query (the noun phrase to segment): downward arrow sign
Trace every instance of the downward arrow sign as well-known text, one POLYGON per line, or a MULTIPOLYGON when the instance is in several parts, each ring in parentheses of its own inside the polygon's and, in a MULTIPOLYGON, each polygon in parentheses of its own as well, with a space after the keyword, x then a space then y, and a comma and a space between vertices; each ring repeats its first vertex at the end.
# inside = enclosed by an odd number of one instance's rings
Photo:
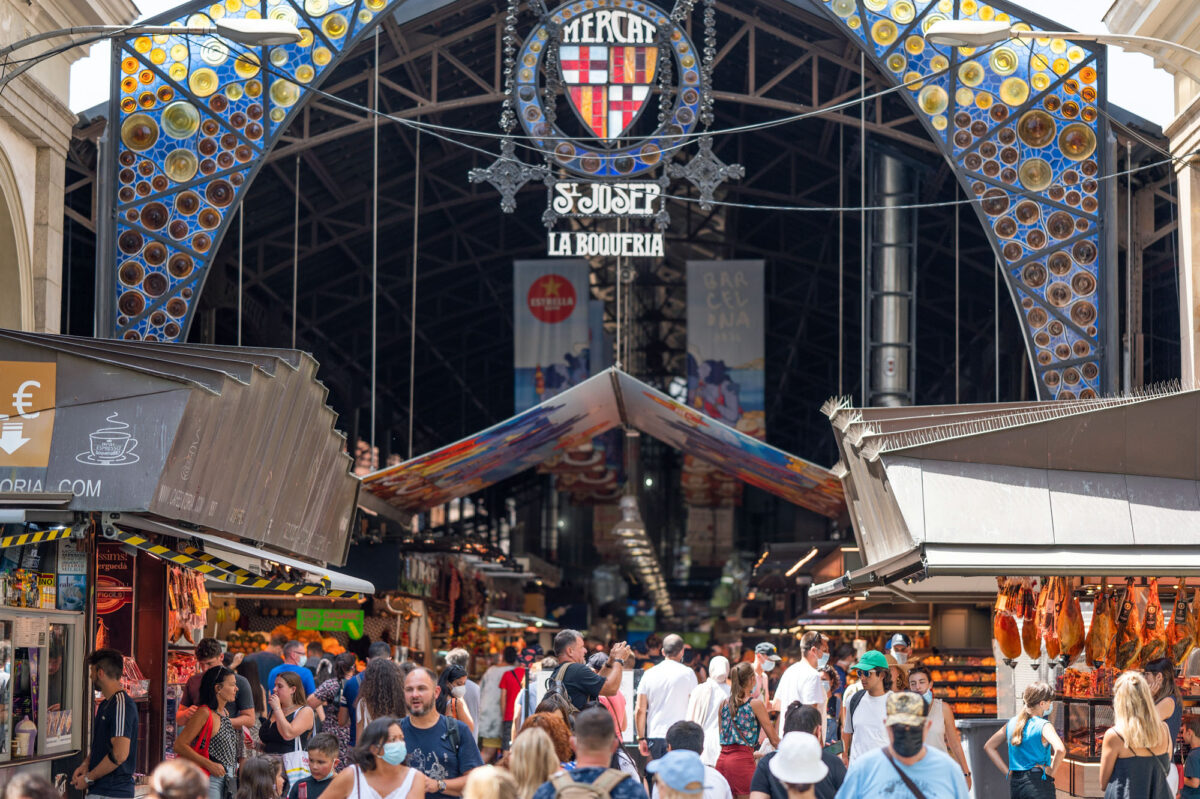
POLYGON ((5 453, 10 455, 30 440, 23 437, 19 427, 12 427, 6 426, 0 436, 0 447, 5 453))

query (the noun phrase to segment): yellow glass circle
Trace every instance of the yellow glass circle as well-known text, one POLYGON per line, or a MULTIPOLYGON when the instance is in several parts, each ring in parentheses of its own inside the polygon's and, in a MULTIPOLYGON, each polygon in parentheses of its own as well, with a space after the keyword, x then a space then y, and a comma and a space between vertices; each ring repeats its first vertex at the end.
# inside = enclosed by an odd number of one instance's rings
POLYGON ((949 62, 947 57, 941 54, 937 54, 930 59, 930 69, 935 73, 939 73, 947 69, 949 62))
POLYGON ((298 16, 294 10, 290 6, 284 5, 280 5, 271 9, 267 15, 269 19, 280 20, 296 24, 298 20, 298 16))
POLYGON ((978 14, 980 19, 984 21, 991 21, 995 15, 995 10, 990 6, 984 5, 979 7, 978 14))
POLYGON ((209 19, 204 14, 196 13, 189 16, 187 23, 187 27, 194 27, 206 28, 210 27, 211 23, 209 19))
POLYGON ((225 6, 228 12, 232 13, 236 13, 242 9, 242 4, 241 0, 226 0, 225 6))
POLYGON ((1053 54, 1061 54, 1065 53, 1068 47, 1067 43, 1064 39, 1058 38, 1053 38, 1050 43, 1050 49, 1053 54))
POLYGON ((348 29, 348 25, 347 21, 343 15, 339 13, 333 13, 325 17, 322 21, 322 29, 329 38, 337 39, 346 35, 348 29))
POLYGON ((978 5, 976 0, 963 0, 960 4, 960 15, 963 17, 968 17, 974 15, 978 9, 978 5))
POLYGON ((1071 46, 1067 52, 1068 59, 1073 63, 1077 63, 1083 60, 1085 56, 1085 51, 1080 46, 1071 46))
POLYGON ((1032 27, 1028 23, 1022 22, 1017 22, 1012 25, 1011 28, 1013 31, 1020 32, 1032 32, 1032 27))
POLYGON ((276 107, 270 110, 269 117, 274 123, 281 123, 286 116, 286 112, 282 108, 276 107))
POLYGON ((261 19, 261 15, 259 11, 255 8, 251 8, 246 10, 244 17, 247 19, 261 19))
POLYGON ((1029 158, 1022 162, 1018 170, 1018 178, 1022 186, 1031 191, 1040 192, 1049 187, 1053 177, 1053 172, 1049 163, 1040 158, 1029 158))
POLYGON ((331 51, 327 47, 321 46, 317 46, 313 51, 312 57, 315 64, 319 66, 323 66, 327 64, 331 61, 332 55, 331 51))
POLYGON ((137 105, 136 101, 131 97, 126 97, 121 100, 120 108, 125 113, 131 113, 136 109, 137 105))
POLYGON ((1097 141, 1094 131, 1088 125, 1081 123, 1073 123, 1064 127, 1058 138, 1058 144, 1060 149, 1066 157, 1074 161, 1082 161, 1090 157, 1096 151, 1097 141))
POLYGON ((926 44, 924 37, 916 35, 910 35, 905 41, 905 50, 911 54, 917 55, 923 52, 926 44))
POLYGON ((907 0, 896 0, 893 5, 891 11, 892 16, 899 24, 907 24, 912 22, 915 17, 915 9, 912 3, 907 0))
POLYGON ((163 169, 168 178, 176 182, 182 183, 192 179, 198 171, 198 160, 194 152, 189 149, 181 148, 169 152, 164 160, 163 169))
POLYGON ((938 10, 944 14, 951 14, 953 11, 953 0, 939 0, 938 5, 938 10))
POLYGON ((304 6, 307 13, 312 16, 322 16, 328 12, 329 8, 328 0, 305 0, 304 6))
POLYGON ((268 57, 271 64, 275 66, 282 66, 287 63, 288 57, 287 51, 280 47, 276 47, 271 49, 268 57))
POLYGON ((125 93, 131 93, 136 90, 138 83, 136 78, 132 76, 123 77, 121 84, 122 91, 125 93))
POLYGON ((985 110, 991 107, 993 103, 993 98, 991 94, 987 92, 980 92, 976 95, 975 102, 977 107, 985 110))
POLYGON ((1030 66, 1031 70, 1045 71, 1050 69, 1050 62, 1044 55, 1034 53, 1030 58, 1030 66))
POLYGON ((237 101, 243 96, 244 91, 241 85, 237 83, 230 83, 225 87, 224 92, 227 98, 232 101, 237 101))
POLYGON ((972 89, 965 87, 959 87, 956 92, 955 96, 956 104, 960 106, 970 106, 974 101, 974 92, 972 89))
POLYGON ((365 9, 360 9, 357 15, 358 19, 361 23, 369 23, 373 16, 372 12, 365 9))
POLYGON ((855 0, 832 0, 831 5, 831 9, 836 16, 843 18, 848 18, 856 12, 857 6, 855 0))
POLYGON ((153 92, 146 91, 140 94, 138 100, 138 104, 144 109, 152 108, 156 104, 157 98, 153 92))
POLYGON ((896 24, 892 20, 886 19, 879 19, 871 26, 871 35, 873 40, 880 45, 887 46, 894 42, 898 35, 898 30, 896 24))
POLYGON ((968 61, 959 67, 958 76, 961 83, 969 87, 977 87, 982 83, 985 77, 985 72, 982 66, 976 61, 968 61))
POLYGON ((251 80, 246 82, 245 89, 246 96, 252 98, 256 98, 260 96, 262 92, 262 83, 258 80, 251 80))
POLYGON ((307 48, 311 46, 314 40, 314 35, 311 29, 305 28, 300 30, 300 40, 297 45, 302 48, 307 48))
POLYGON ((1010 77, 1003 81, 1000 87, 999 94, 1002 101, 1011 106, 1017 106, 1021 105, 1027 101, 1029 97, 1030 91, 1029 85, 1022 78, 1016 77, 1010 77))
POLYGON ((136 59, 132 57, 127 57, 122 60, 122 71, 127 74, 131 74, 137 71, 138 67, 138 63, 136 59))
POLYGON ((1048 88, 1051 82, 1049 76, 1042 72, 1036 72, 1031 77, 1031 83, 1034 88, 1039 91, 1043 91, 1048 88))
POLYGON ((930 115, 935 115, 942 114, 946 109, 948 105, 948 96, 945 90, 940 86, 934 85, 930 85, 923 88, 918 95, 918 103, 922 111, 930 115))
POLYGON ((221 65, 228 59, 229 53, 229 47, 222 41, 214 37, 210 37, 201 41, 199 47, 199 53, 201 60, 208 65, 214 67, 221 65))
POLYGON ((144 84, 151 84, 155 79, 154 73, 150 70, 146 69, 139 73, 139 81, 144 84))
POLYGON ((243 79, 253 77, 258 74, 260 66, 257 55, 250 53, 242 53, 234 62, 234 69, 236 74, 243 79))
POLYGON ((905 87, 914 92, 919 90, 923 85, 923 77, 920 73, 913 71, 909 71, 904 75, 903 80, 905 87))
POLYGON ((274 80, 271 84, 270 91, 270 95, 272 102, 281 107, 289 107, 295 104, 299 100, 300 94, 300 89, 296 84, 286 80, 274 80))
POLYGON ((1053 71, 1060 76, 1066 74, 1070 68, 1070 64, 1068 60, 1064 58, 1059 58, 1054 60, 1052 67, 1053 71))
POLYGON ((134 44, 134 49, 138 52, 144 54, 149 52, 153 45, 150 37, 144 36, 140 36, 135 39, 134 44))
POLYGON ((216 92, 219 87, 219 80, 215 72, 211 68, 203 67, 193 71, 188 77, 188 85, 192 92, 199 97, 207 97, 216 92))
POLYGON ((945 20, 947 18, 940 14, 928 14, 922 19, 921 26, 922 32, 928 32, 929 28, 936 22, 945 20))
POLYGON ((853 30, 857 30, 861 25, 861 19, 856 15, 849 18, 847 22, 848 27, 853 30))
POLYGON ((887 0, 864 0, 864 6, 869 10, 875 12, 879 12, 885 9, 887 5, 887 0))
POLYGON ((200 121, 199 111, 191 103, 184 101, 178 101, 167 105, 162 114, 162 125, 164 133, 171 138, 179 139, 186 138, 196 133, 199 127, 200 121))
POLYGON ((366 8, 374 12, 378 12, 382 10, 386 7, 387 0, 365 0, 364 5, 366 8))
POLYGON ((152 37, 153 42, 158 45, 162 45, 167 43, 169 39, 169 35, 165 34, 157 34, 152 37))
POLYGON ((931 118, 931 124, 935 130, 941 131, 946 129, 948 125, 948 121, 946 115, 938 115, 931 118))
POLYGON ((1001 76, 1011 75, 1017 69, 1018 63, 1018 58, 1016 53, 1012 49, 1006 48, 999 48, 991 55, 990 62, 990 66, 995 73, 1001 76))
POLYGON ((899 74, 903 72, 907 65, 907 61, 901 53, 897 52, 891 54, 887 60, 887 66, 890 71, 899 74))
POLYGON ((150 59, 153 64, 158 65, 165 63, 167 56, 166 52, 160 48, 154 48, 150 53, 150 59))
POLYGON ((301 82, 306 83, 310 82, 315 75, 313 67, 307 64, 301 64, 296 68, 295 75, 296 79, 301 82))
POLYGON ((223 5, 219 4, 213 4, 208 10, 209 15, 213 20, 222 19, 225 15, 225 9, 223 5))
POLYGON ((154 145, 158 138, 159 131, 157 123, 148 114, 136 113, 127 117, 123 122, 121 128, 121 140, 129 149, 140 152, 148 149, 154 145))
POLYGON ((187 67, 184 63, 176 62, 171 65, 168 69, 168 74, 174 81, 182 81, 187 75, 187 67))
POLYGON ((172 46, 170 50, 170 56, 173 61, 185 61, 188 56, 187 46, 181 43, 179 43, 172 46))

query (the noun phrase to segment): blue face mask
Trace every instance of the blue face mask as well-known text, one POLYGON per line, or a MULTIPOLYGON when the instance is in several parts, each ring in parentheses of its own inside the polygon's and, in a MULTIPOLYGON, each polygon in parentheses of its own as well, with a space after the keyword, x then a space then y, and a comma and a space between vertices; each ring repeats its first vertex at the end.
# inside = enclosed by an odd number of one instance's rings
POLYGON ((825 654, 820 655, 818 661, 817 666, 818 670, 824 668, 828 663, 830 657, 828 653, 823 653, 825 654))
POLYGON ((387 763, 391 765, 401 765, 407 756, 406 743, 403 741, 393 741, 386 743, 383 747, 382 759, 387 763))
POLYGON ((931 689, 926 691, 923 695, 923 697, 927 703, 932 703, 933 699, 933 694, 931 689))

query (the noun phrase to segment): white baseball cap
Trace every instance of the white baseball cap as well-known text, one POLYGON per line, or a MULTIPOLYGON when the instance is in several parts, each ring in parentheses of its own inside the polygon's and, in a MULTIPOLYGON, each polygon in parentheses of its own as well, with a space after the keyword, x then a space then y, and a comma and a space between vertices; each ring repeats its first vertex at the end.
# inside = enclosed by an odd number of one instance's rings
POLYGON ((795 785, 809 785, 817 783, 824 779, 828 773, 828 768, 822 761, 821 745, 813 735, 805 732, 794 731, 785 734, 781 740, 777 752, 769 763, 769 771, 783 783, 795 785))

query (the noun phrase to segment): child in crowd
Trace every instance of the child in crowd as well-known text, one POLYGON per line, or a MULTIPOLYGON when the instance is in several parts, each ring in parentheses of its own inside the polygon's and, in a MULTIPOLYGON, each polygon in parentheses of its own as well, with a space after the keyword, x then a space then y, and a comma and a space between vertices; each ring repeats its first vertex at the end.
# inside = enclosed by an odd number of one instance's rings
POLYGON ((1183 719, 1181 734, 1182 740, 1188 746, 1190 750, 1183 769, 1183 784, 1180 791, 1180 799, 1200 799, 1200 716, 1188 716, 1183 719))
POLYGON ((338 757, 339 745, 335 736, 330 733, 320 733, 313 736, 307 747, 311 775, 295 783, 291 788, 288 799, 318 799, 333 778, 333 769, 338 757))

